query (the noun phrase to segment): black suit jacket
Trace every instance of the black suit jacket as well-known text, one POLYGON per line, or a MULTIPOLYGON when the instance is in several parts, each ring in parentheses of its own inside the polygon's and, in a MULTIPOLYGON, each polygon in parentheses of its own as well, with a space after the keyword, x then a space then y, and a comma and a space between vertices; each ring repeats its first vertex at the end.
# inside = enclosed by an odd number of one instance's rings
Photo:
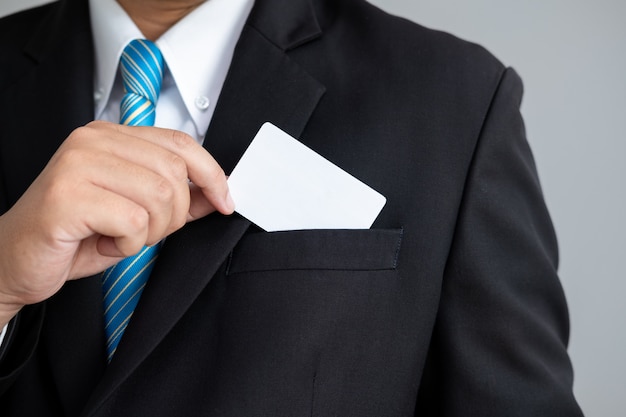
MULTIPOLYGON (((556 273, 557 248, 518 110, 523 88, 517 75, 479 47, 386 14, 361 0, 258 0, 242 33, 204 145, 229 173, 262 123, 272 122, 387 197, 387 204, 371 230, 316 230, 264 233, 239 216, 212 215, 190 224, 168 238, 139 305, 110 366, 105 364, 101 293, 99 276, 68 283, 52 300, 22 309, 0 366, 0 411, 6 416, 412 416, 575 416, 581 414, 572 395, 572 373, 566 350, 569 317, 556 273)), ((93 119, 93 52, 86 0, 66 0, 0 20, 0 210, 7 211, 35 178, 64 138, 75 128, 93 119)))

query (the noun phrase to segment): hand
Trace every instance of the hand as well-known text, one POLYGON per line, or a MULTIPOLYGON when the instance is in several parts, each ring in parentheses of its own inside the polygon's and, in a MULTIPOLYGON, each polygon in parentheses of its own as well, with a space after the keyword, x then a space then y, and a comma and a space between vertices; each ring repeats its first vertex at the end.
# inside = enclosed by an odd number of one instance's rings
POLYGON ((86 126, 76 129, 59 148, 43 171, 15 205, 0 219, 0 325, 9 320, 24 305, 45 300, 58 291, 67 280, 93 275, 137 252, 145 245, 154 244, 192 220, 202 217, 216 210, 224 214, 231 214, 234 208, 223 171, 210 154, 186 134, 176 131, 151 127, 132 127, 102 122, 93 122, 86 126))

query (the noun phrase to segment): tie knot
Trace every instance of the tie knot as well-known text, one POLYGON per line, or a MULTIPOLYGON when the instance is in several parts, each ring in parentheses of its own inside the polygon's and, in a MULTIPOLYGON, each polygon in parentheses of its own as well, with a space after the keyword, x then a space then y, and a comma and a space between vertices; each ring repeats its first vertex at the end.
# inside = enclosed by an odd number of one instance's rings
POLYGON ((163 72, 163 58, 161 52, 153 42, 143 39, 135 39, 125 47, 120 60, 120 69, 126 95, 122 101, 121 116, 121 123, 129 125, 150 125, 154 123, 154 109, 160 92, 163 72))

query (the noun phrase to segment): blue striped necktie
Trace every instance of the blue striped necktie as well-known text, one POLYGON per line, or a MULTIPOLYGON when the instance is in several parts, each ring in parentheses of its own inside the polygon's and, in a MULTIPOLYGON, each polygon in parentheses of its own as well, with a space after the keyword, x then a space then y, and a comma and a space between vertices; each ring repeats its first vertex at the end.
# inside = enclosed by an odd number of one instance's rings
MULTIPOLYGON (((120 62, 120 67, 125 93, 120 106, 120 123, 131 126, 152 126, 155 120, 155 108, 161 86, 163 70, 163 59, 161 53, 155 44, 147 40, 136 39, 130 42, 124 50, 120 62)), ((107 361, 111 360, 116 350, 123 333, 128 324, 152 269, 161 244, 150 247, 145 247, 137 254, 121 261, 103 273, 103 281, 105 328, 107 343, 107 361)))

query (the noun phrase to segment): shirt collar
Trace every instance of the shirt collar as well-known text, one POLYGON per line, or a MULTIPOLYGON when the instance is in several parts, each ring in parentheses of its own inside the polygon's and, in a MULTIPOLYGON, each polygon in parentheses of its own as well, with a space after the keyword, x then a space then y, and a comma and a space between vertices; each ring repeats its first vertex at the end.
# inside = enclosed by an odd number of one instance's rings
MULTIPOLYGON (((200 131, 205 131, 208 126, 208 121, 205 114, 207 110, 205 98, 211 102, 210 109, 211 113, 219 95, 231 61, 235 46, 255 0, 208 0, 178 22, 156 41, 188 111, 200 131)), ((114 0, 90 0, 91 21, 94 40, 96 64, 95 81, 96 119, 101 114, 106 105, 117 74, 118 62, 124 48, 132 39, 143 38, 141 32, 119 4, 114 0)))
POLYGON ((144 37, 130 18, 115 0, 90 0, 90 16, 94 42, 95 56, 94 92, 96 119, 101 115, 108 100, 116 76, 119 59, 125 46, 133 39, 144 37))

